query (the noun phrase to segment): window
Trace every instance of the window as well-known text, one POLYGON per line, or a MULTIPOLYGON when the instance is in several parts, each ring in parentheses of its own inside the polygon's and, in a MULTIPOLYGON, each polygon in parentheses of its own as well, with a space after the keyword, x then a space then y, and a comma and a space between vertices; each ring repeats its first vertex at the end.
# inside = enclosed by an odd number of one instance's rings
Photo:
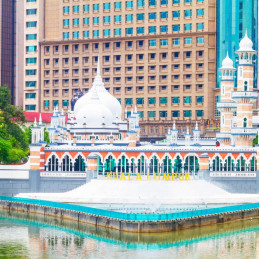
POLYGON ((151 118, 155 118, 156 116, 156 111, 148 111, 148 117, 151 118))
POLYGON ((89 38, 89 31, 83 31, 83 37, 85 38, 89 38))
POLYGON ((126 22, 132 22, 133 20, 133 14, 127 14, 126 17, 126 22))
POLYGON ((114 5, 115 10, 120 10, 121 8, 121 2, 115 2, 114 5))
POLYGON ((79 19, 77 18, 75 19, 73 19, 73 25, 75 26, 79 26, 79 19))
POLYGON ((37 50, 37 46, 26 46, 26 52, 36 52, 37 50))
POLYGON ((149 40, 149 46, 152 46, 150 47, 154 46, 153 47, 156 46, 156 40, 149 40))
POLYGON ((121 36, 121 29, 119 28, 115 29, 114 30, 114 35, 117 36, 121 36))
POLYGON ((145 5, 145 0, 137 0, 137 7, 144 7, 145 5))
POLYGON ((63 9, 63 13, 65 14, 69 14, 70 10, 70 7, 69 6, 65 6, 63 9))
POLYGON ((137 98, 136 101, 137 105, 143 105, 144 103, 144 98, 137 98))
POLYGON ((186 51, 185 54, 185 58, 191 58, 191 53, 193 52, 189 51, 186 51))
POLYGON ((156 104, 156 97, 149 97, 148 99, 148 103, 149 105, 153 105, 156 104))
POLYGON ((177 11, 173 11, 173 18, 180 18, 180 11, 179 10, 177 11))
POLYGON ((26 87, 36 87, 36 81, 26 81, 26 87))
POLYGON ((156 0, 149 0, 149 6, 156 6, 156 0))
POLYGON ((37 34, 26 34, 26 40, 36 40, 37 38, 37 34))
POLYGON ((161 0, 161 5, 168 5, 168 0, 161 0))
POLYGON ((199 103, 203 103, 204 101, 204 96, 196 96, 196 103, 198 104, 199 103))
POLYGON ((180 38, 176 38, 172 40, 172 44, 175 45, 180 45, 180 38))
POLYGON ((36 93, 26 93, 25 96, 26 99, 35 99, 36 97, 36 93))
POLYGON ((159 112, 160 118, 167 118, 167 111, 161 111, 159 112))
POLYGON ((133 99, 131 98, 126 98, 125 101, 126 105, 132 105, 133 103, 133 99))
POLYGON ((106 29, 104 30, 103 31, 103 36, 105 37, 109 37, 110 35, 110 29, 106 29))
POLYGON ((204 44, 204 37, 197 37, 197 44, 204 44))
POLYGON ((192 10, 184 10, 184 14, 185 18, 191 18, 192 16, 192 10))
POLYGON ((69 32, 64 32, 63 35, 63 39, 69 39, 70 37, 70 36, 69 32))
POLYGON ((184 110, 184 117, 191 117, 192 115, 192 111, 190 110, 184 110))
POLYGON ((190 37, 186 37, 188 38, 184 38, 184 44, 192 44, 192 38, 190 37))
POLYGON ((180 117, 180 111, 176 110, 177 111, 172 111, 172 116, 173 118, 177 118, 180 117))
POLYGON ((36 105, 26 105, 25 107, 27 111, 32 111, 36 110, 36 105))
POLYGON ((29 28, 36 27, 37 26, 37 22, 36 21, 32 21, 30 22, 26 22, 26 27, 29 28))
POLYGON ((93 4, 93 11, 99 11, 99 4, 93 4))
POLYGON ((83 24, 85 25, 89 25, 90 21, 90 18, 88 16, 87 18, 83 18, 83 24))
POLYGON ((99 17, 93 17, 93 22, 95 25, 99 24, 99 17))
POLYGON ((160 19, 167 19, 168 17, 168 12, 160 12, 160 19))
POLYGON ((133 8, 133 1, 126 1, 126 8, 133 8))
MULTIPOLYGON (((121 15, 115 15, 114 18, 114 22, 119 23, 121 22, 121 15)), ((133 17, 133 16, 132 15, 132 17, 133 17)))
POLYGON ((155 53, 150 53, 150 60, 154 60, 156 55, 155 53))
POLYGON ((156 33, 156 26, 149 26, 149 33, 156 33))
POLYGON ((192 3, 192 0, 185 0, 185 3, 192 3))
POLYGON ((173 4, 180 4, 180 0, 173 0, 173 4))
POLYGON ((99 30, 93 30, 93 37, 99 37, 99 30))
POLYGON ((133 42, 132 41, 128 41, 127 44, 127 48, 132 48, 133 44, 133 42))
POLYGON ((36 15, 37 13, 37 9, 26 9, 26 14, 29 15, 36 15))
POLYGON ((28 76, 32 75, 36 75, 37 70, 35 69, 28 69, 30 70, 26 70, 26 75, 30 75, 28 76))
POLYGON ((110 16, 104 16, 103 19, 104 25, 106 23, 110 23, 110 16))
POLYGON ((140 13, 138 14, 137 15, 137 21, 143 21, 145 16, 144 17, 144 13, 140 13))
MULTIPOLYGON (((163 46, 168 46, 168 39, 161 39, 160 41, 160 45, 163 46)), ((163 52, 163 54, 164 54, 164 53, 163 52)))
POLYGON ((190 96, 186 96, 183 98, 184 104, 191 104, 192 102, 192 97, 190 96))
POLYGON ((63 21, 63 25, 64 27, 69 26, 70 22, 70 20, 68 19, 64 19, 63 21))
POLYGON ((85 12, 89 12, 90 8, 89 4, 85 4, 87 5, 83 5, 83 11, 85 12))
POLYGON ((160 104, 167 104, 167 97, 160 97, 160 104))
POLYGON ((176 24, 172 26, 173 33, 174 32, 179 32, 180 30, 180 24, 176 24))
POLYGON ((221 96, 215 96, 215 116, 219 117, 220 116, 220 112, 217 108, 217 103, 221 101, 221 96))
POLYGON ((156 20, 156 13, 154 12, 150 13, 149 14, 149 20, 156 20))
POLYGON ((144 34, 144 27, 137 27, 137 34, 144 34))
POLYGON ((75 5, 77 6, 73 6, 73 13, 79 13, 79 5, 75 5))
POLYGON ((44 107, 49 107, 49 103, 50 104, 49 100, 44 100, 44 107))
POLYGON ((204 9, 203 8, 201 9, 197 9, 197 17, 205 16, 204 15, 204 9))
POLYGON ((103 9, 106 10, 110 10, 110 5, 111 7, 110 3, 104 3, 103 5, 103 9))
POLYGON ((189 24, 184 24, 184 30, 187 31, 192 31, 192 24, 191 23, 189 24))
POLYGON ((79 31, 74 31, 73 34, 73 39, 78 39, 79 37, 79 31))
POLYGON ((133 33, 133 28, 126 28, 126 35, 132 35, 133 33))
POLYGON ((160 32, 163 33, 167 33, 168 31, 168 26, 167 25, 164 25, 160 26, 160 32))
POLYGON ((172 97, 172 103, 175 104, 179 104, 180 102, 180 97, 172 97))
POLYGON ((197 25, 197 30, 204 30, 204 23, 197 23, 197 24, 196 27, 197 25))
POLYGON ((202 110, 196 110, 196 116, 199 117, 203 117, 204 115, 204 111, 202 110))
POLYGON ((31 64, 36 64, 36 58, 26 58, 26 65, 31 64))

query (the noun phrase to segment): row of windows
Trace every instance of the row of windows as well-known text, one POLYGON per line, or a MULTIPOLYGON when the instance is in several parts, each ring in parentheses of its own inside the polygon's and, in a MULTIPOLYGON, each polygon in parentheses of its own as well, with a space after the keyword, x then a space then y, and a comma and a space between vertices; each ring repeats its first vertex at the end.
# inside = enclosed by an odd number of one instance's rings
MULTIPOLYGON (((82 19, 76 18, 72 19, 72 23, 75 27, 80 25, 80 20, 82 20, 82 24, 85 25, 89 25, 90 23, 90 19, 89 17, 85 17, 82 19)), ((145 14, 143 13, 138 13, 140 14, 136 14, 136 21, 145 21, 145 14)), ((122 21, 122 15, 114 15, 113 17, 114 23, 121 23, 122 21)), ((110 24, 111 22, 111 16, 103 16, 102 20, 103 24, 110 24)), ((131 22, 135 19, 134 18, 133 14, 126 14, 125 17, 125 21, 127 22, 131 22)), ((161 20, 168 19, 168 12, 160 12, 159 16, 161 20)), ((91 19, 93 25, 99 25, 100 23, 100 17, 94 17, 91 19)), ((204 9, 197 9, 196 12, 196 17, 200 17, 204 16, 204 9)), ((187 18, 191 18, 192 16, 192 10, 185 10, 184 13, 184 17, 187 18)), ((157 18, 157 13, 153 12, 155 13, 149 13, 148 16, 149 20, 156 20, 157 18)), ((175 18, 181 18, 180 11, 173 11, 172 13, 172 17, 175 18)), ((62 24, 66 27, 70 26, 70 19, 64 19, 62 24)))
MULTIPOLYGON (((163 0, 158 1, 156 0, 146 0, 146 2, 150 7, 154 7, 158 5, 160 3, 161 6, 166 6, 171 3, 174 4, 179 4, 182 2, 188 4, 192 3, 194 1, 190 0, 163 0)), ((114 2, 114 6, 113 7, 115 11, 118 11, 122 9, 122 3, 123 2, 119 1, 118 2, 114 2)), ((134 3, 132 0, 130 1, 126 1, 125 3, 125 7, 126 9, 130 9, 134 8, 134 3)), ((109 11, 113 8, 112 7, 111 3, 104 3, 103 6, 103 11, 109 11)), ((96 3, 92 5, 92 10, 95 12, 100 11, 101 4, 96 3)), ((75 5, 71 8, 73 13, 79 13, 80 11, 80 7, 79 5, 75 5)), ((137 7, 145 7, 145 0, 137 0, 137 7)), ((83 12, 89 12, 90 10, 90 6, 89 4, 85 4, 82 8, 83 12)), ((69 14, 70 12, 70 6, 64 6, 63 9, 63 13, 65 14, 69 14)), ((195 0, 199 3, 203 3, 205 1, 203 0, 195 0)))

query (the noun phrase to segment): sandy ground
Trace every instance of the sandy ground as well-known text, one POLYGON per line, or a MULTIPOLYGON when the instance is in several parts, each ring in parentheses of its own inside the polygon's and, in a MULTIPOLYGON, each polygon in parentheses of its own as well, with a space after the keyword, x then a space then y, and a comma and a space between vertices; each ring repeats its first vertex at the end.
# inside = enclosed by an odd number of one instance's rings
POLYGON ((92 181, 73 190, 68 192, 62 193, 22 193, 16 196, 20 197, 71 203, 105 203, 110 204, 117 203, 140 204, 220 204, 231 204, 254 203, 259 203, 259 194, 235 194, 229 193, 222 189, 210 183, 203 180, 185 181, 137 181, 103 180, 92 180, 92 181))

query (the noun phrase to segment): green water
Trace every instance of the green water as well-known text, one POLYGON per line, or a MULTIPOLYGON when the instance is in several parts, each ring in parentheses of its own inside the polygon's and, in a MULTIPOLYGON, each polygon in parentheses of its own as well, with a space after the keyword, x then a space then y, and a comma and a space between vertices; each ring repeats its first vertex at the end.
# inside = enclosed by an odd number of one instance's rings
POLYGON ((125 233, 72 222, 62 221, 50 218, 46 218, 38 216, 12 212, 11 214, 5 211, 0 211, 0 259, 5 258, 23 259, 28 258, 70 258, 117 258, 121 259, 125 258, 142 259, 156 258, 197 259, 214 259, 218 258, 223 259, 237 259, 242 258, 255 259, 259 258, 259 219, 253 220, 239 221, 230 223, 175 232, 159 234, 137 234, 125 233))

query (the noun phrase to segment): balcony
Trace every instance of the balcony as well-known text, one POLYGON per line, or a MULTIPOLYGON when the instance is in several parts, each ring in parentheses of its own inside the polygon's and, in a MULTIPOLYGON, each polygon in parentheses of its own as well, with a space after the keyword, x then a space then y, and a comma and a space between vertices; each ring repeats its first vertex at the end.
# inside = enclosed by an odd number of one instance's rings
POLYGON ((249 98, 257 100, 258 96, 258 93, 254 91, 234 91, 236 92, 232 92, 232 99, 236 99, 249 98))
POLYGON ((231 134, 236 135, 252 135, 256 136, 257 134, 257 129, 255 128, 245 128, 233 127, 235 128, 231 128, 231 134))
POLYGON ((221 103, 217 103, 217 109, 226 109, 224 108, 231 109, 235 109, 237 108, 237 104, 233 102, 219 102, 221 103))

